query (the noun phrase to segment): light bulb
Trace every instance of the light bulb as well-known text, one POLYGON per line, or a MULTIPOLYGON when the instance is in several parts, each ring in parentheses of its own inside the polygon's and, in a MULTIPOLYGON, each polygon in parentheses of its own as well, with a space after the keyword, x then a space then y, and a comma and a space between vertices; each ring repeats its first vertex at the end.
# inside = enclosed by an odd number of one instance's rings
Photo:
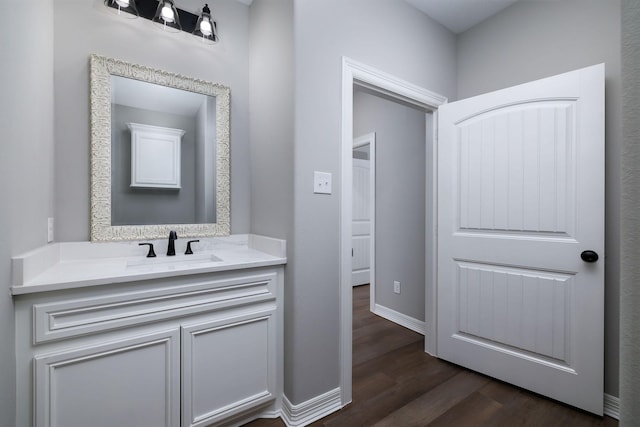
POLYGON ((161 16, 165 22, 172 23, 174 22, 174 13, 170 5, 166 4, 162 7, 161 14, 161 16))
POLYGON ((211 22, 207 20, 202 20, 200 23, 200 30, 205 36, 209 36, 213 34, 211 22))
POLYGON ((125 8, 129 7, 130 1, 128 0, 116 0, 116 2, 121 8, 125 8))

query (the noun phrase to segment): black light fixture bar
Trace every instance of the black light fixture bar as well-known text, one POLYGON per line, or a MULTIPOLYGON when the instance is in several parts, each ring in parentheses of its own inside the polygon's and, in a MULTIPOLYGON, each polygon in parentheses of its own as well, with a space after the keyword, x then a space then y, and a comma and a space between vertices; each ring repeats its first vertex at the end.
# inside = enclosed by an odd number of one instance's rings
MULTIPOLYGON (((150 20, 153 20, 160 1, 152 0, 134 0, 140 17, 150 20)), ((199 16, 175 7, 178 13, 180 23, 182 27, 182 31, 186 32, 190 34, 193 32, 196 26, 199 16)), ((117 6, 111 3, 106 5, 117 10, 117 6)), ((215 21, 213 25, 216 25, 215 21)))

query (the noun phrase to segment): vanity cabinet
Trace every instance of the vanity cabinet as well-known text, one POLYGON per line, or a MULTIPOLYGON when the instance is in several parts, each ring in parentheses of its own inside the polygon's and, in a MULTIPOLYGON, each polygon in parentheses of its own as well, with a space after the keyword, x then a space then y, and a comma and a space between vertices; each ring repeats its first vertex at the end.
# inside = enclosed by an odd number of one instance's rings
POLYGON ((42 427, 128 427, 192 427, 233 424, 279 412, 282 384, 282 265, 229 272, 189 275, 87 288, 22 295, 15 298, 18 371, 18 425, 42 427))

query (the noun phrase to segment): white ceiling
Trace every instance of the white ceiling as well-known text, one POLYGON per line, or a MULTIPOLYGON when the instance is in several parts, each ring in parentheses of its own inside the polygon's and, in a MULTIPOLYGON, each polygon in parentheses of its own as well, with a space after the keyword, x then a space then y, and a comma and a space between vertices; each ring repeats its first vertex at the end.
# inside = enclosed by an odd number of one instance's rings
POLYGON ((126 78, 118 76, 111 76, 111 103, 116 104, 153 111, 163 112, 168 113, 192 117, 196 115, 206 97, 205 95, 187 91, 126 78))
MULTIPOLYGON (((463 32, 490 17, 519 0, 404 0, 423 12, 456 34, 463 32)), ((251 6, 253 0, 235 0, 246 5, 251 6)))
POLYGON ((465 31, 519 0, 404 0, 406 1, 446 27, 453 32, 457 34, 465 31))

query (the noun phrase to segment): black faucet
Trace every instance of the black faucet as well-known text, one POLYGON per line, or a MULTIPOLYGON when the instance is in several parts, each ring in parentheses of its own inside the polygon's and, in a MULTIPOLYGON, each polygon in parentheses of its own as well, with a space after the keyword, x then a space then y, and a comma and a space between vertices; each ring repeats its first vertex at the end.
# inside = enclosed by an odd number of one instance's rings
POLYGON ((148 253, 146 257, 156 257, 156 256, 153 245, 152 243, 139 243, 139 246, 148 245, 149 247, 148 253))
POLYGON ((187 242, 187 248, 185 252, 185 255, 189 255, 193 254, 192 248, 191 247, 191 243, 198 242, 200 241, 198 240, 191 240, 187 242))
POLYGON ((171 230, 169 234, 169 239, 168 243, 167 256, 175 256, 175 248, 174 241, 178 238, 177 235, 176 231, 171 230))

